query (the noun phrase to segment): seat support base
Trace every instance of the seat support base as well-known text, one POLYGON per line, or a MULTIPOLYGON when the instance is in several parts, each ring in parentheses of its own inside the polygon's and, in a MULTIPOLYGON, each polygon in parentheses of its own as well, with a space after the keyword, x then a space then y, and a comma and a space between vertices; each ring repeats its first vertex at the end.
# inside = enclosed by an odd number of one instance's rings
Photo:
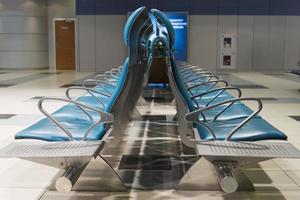
POLYGON ((237 191, 254 191, 254 186, 251 181, 243 172, 239 167, 252 163, 256 163, 275 158, 300 158, 300 151, 289 143, 285 142, 240 142, 218 141, 207 141, 203 142, 198 141, 196 150, 198 154, 202 156, 186 173, 178 185, 178 189, 207 190, 221 190, 227 193, 231 193, 237 191))
MULTIPOLYGON (((209 161, 202 157, 189 169, 180 181, 176 188, 176 189, 181 190, 204 191, 217 191, 224 190, 224 188, 231 187, 226 185, 226 180, 222 185, 222 180, 220 180, 217 170, 215 165, 209 162, 209 161)), ((233 169, 235 170, 230 170, 234 179, 238 185, 237 191, 254 191, 254 186, 247 176, 238 168, 233 169)), ((230 194, 229 190, 226 191, 230 194)))
MULTIPOLYGON (((80 192, 89 191, 95 191, 118 192, 124 192, 128 190, 117 173, 109 163, 100 155, 96 158, 91 160, 82 172, 78 172, 74 171, 74 175, 69 175, 68 171, 62 170, 56 177, 54 181, 49 188, 49 191, 57 191, 58 187, 59 186, 64 189, 68 188, 68 191, 82 191, 80 192), (81 174, 77 181, 73 182, 69 177, 76 176, 76 172, 81 174), (57 184, 64 183, 63 187, 57 184), (64 182, 60 180, 64 180, 66 179, 70 180, 64 182), (68 187, 72 182, 72 188, 68 187)), ((64 191, 65 190, 60 190, 57 192, 64 191)))

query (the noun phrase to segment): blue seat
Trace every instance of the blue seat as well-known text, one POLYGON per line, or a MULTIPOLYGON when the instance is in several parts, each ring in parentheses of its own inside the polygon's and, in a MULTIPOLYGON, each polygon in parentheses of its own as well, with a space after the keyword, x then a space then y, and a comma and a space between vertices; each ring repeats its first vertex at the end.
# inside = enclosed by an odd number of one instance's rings
MULTIPOLYGON (((204 126, 200 124, 195 123, 194 126, 198 131, 200 138, 204 140, 212 140, 213 137, 209 130, 205 126, 207 126, 212 130, 216 136, 216 140, 225 140, 229 133, 249 116, 253 114, 253 110, 241 102, 236 102, 227 109, 215 119, 216 115, 225 108, 227 104, 222 105, 206 110, 202 112, 203 115, 199 114, 198 120, 205 124, 204 126)), ((226 91, 225 91, 218 95, 220 91, 211 92, 202 96, 192 99, 193 96, 207 92, 218 88, 217 86, 211 87, 210 83, 201 87, 193 88, 188 91, 187 88, 193 85, 206 81, 205 79, 197 80, 184 85, 184 80, 181 76, 175 61, 173 61, 172 64, 173 73, 177 86, 189 109, 192 112, 202 108, 226 101, 228 100, 236 98, 226 91)), ((236 132, 230 140, 243 141, 253 141, 273 139, 286 140, 287 136, 264 120, 258 114, 236 132)))
MULTIPOLYGON (((75 140, 82 140, 86 131, 91 126, 99 119, 99 114, 93 111, 87 111, 92 116, 93 120, 92 122, 87 115, 76 105, 71 103, 64 106, 56 111, 52 115, 64 128, 71 132, 75 140)), ((21 131, 15 135, 15 139, 36 139, 48 141, 68 141, 69 139, 66 135, 60 128, 55 125, 47 118, 44 118, 27 128, 21 131)), ((112 94, 110 98, 95 93, 94 95, 100 98, 104 105, 103 105, 94 97, 88 93, 75 100, 86 105, 94 107, 101 111, 110 112, 116 99, 120 93, 124 85, 125 81, 128 71, 128 59, 126 59, 122 69, 121 75, 116 87, 115 86, 112 94)), ((101 140, 107 130, 107 126, 101 124, 92 129, 87 138, 89 140, 101 140)))
MULTIPOLYGON (((43 119, 39 121, 33 125, 18 133, 15 137, 17 139, 36 139, 48 141, 68 141, 69 139, 63 131, 55 125, 47 118, 43 118, 43 119)), ((73 117, 73 114, 71 114, 67 117, 64 116, 56 118, 59 122, 71 132, 75 140, 82 140, 83 136, 86 131, 92 124, 92 122, 88 120, 78 119, 73 117)), ((107 131, 105 125, 100 125, 97 127, 93 128, 87 138, 89 140, 101 140, 104 135, 107 131)))
POLYGON ((238 88, 219 88, 220 83, 225 83, 225 87, 229 85, 223 81, 213 81, 219 78, 201 70, 191 67, 179 66, 187 64, 180 62, 176 62, 173 52, 174 30, 169 19, 159 11, 155 10, 151 10, 161 24, 170 41, 170 61, 169 71, 172 90, 174 92, 178 107, 179 130, 184 143, 188 146, 193 147, 197 146, 197 141, 189 140, 188 131, 189 126, 186 123, 186 121, 190 122, 197 130, 196 134, 198 134, 202 140, 214 140, 212 139, 223 140, 228 139, 229 135, 231 140, 240 141, 276 140, 286 140, 287 136, 267 122, 262 117, 258 115, 262 108, 262 104, 260 100, 253 98, 241 98, 241 92, 238 88), (242 101, 255 101, 257 104, 257 110, 253 111, 242 101), (238 93, 237 97, 230 93, 235 89, 238 93), (229 134, 234 130, 236 130, 233 135, 229 134))
MULTIPOLYGON (((87 93, 82 96, 77 98, 75 101, 82 104, 104 112, 110 113, 120 94, 125 85, 129 66, 129 58, 127 58, 124 63, 120 73, 116 70, 106 73, 111 74, 112 82, 117 82, 116 86, 99 82, 93 90, 98 91, 96 92, 90 91, 93 95, 87 93), (97 92, 101 92, 110 95, 101 95, 97 92)), ((51 116, 58 121, 63 128, 70 132, 75 140, 82 140, 85 134, 94 123, 100 119, 99 113, 82 108, 77 105, 70 103, 61 108, 52 114, 51 116), (89 115, 82 111, 84 109, 89 115)), ((47 118, 43 118, 29 127, 21 131, 15 135, 15 139, 36 139, 50 141, 68 141, 69 138, 64 131, 47 118)), ((131 44, 130 38, 132 31, 136 31, 133 28, 135 21, 137 21, 141 13, 145 12, 145 7, 141 7, 132 13, 127 22, 124 29, 124 34, 123 34, 125 45, 130 48, 135 47, 135 44, 131 44)), ((107 132, 108 126, 101 124, 91 130, 87 138, 89 140, 101 140, 105 133, 107 132)))
MULTIPOLYGON (((216 121, 220 121, 245 118, 252 114, 253 112, 254 111, 247 106, 241 103, 236 103, 232 105, 221 114, 217 117, 216 121)), ((212 109, 207 110, 203 112, 203 115, 204 115, 206 120, 213 120, 217 114, 225 108, 225 104, 224 106, 219 106, 212 109)), ((199 116, 199 120, 204 121, 203 116, 200 115, 199 116)), ((259 114, 258 116, 257 114, 256 118, 260 118, 259 114)))
MULTIPOLYGON (((248 141, 269 140, 286 140, 287 136, 283 133, 261 118, 253 118, 235 133, 231 139, 235 141, 248 141)), ((233 129, 241 123, 245 119, 241 118, 242 119, 238 119, 223 121, 218 121, 206 122, 205 124, 211 128, 214 132, 216 136, 217 140, 224 140, 233 129)), ((206 140, 211 140, 214 138, 209 131, 202 125, 197 125, 197 129, 201 139, 206 140)))
POLYGON ((233 99, 234 97, 230 95, 223 95, 225 96, 221 95, 223 96, 219 96, 216 98, 213 97, 215 96, 211 96, 211 98, 205 97, 207 98, 197 98, 194 100, 198 103, 196 104, 195 102, 195 104, 200 106, 201 107, 207 107, 208 104, 211 105, 222 102, 228 100, 233 99))

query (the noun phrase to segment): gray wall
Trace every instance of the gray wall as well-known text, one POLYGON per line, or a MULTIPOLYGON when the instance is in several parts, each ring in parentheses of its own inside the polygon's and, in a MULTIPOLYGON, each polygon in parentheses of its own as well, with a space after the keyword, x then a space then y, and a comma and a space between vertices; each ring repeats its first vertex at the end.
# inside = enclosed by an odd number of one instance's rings
POLYGON ((76 5, 76 1, 74 0, 48 0, 48 33, 49 39, 48 37, 49 45, 49 68, 52 69, 55 67, 54 46, 54 21, 53 23, 54 18, 76 18, 76 8, 75 10, 76 5))
MULTIPOLYGON (((219 70, 219 54, 220 36, 222 33, 233 32, 237 32, 237 71, 248 71, 252 70, 259 71, 277 70, 281 71, 295 68, 297 62, 300 58, 300 16, 240 16, 190 15, 189 43, 188 56, 189 62, 200 65, 213 71, 219 70)), ((54 67, 53 18, 76 18, 75 0, 0 0, 0 68, 39 68, 54 67)), ((126 55, 126 49, 123 42, 123 29, 126 19, 126 15, 82 15, 77 17, 77 63, 79 71, 94 71, 101 72, 111 68, 122 64, 126 55)))
POLYGON ((237 71, 283 71, 295 68, 297 68, 296 62, 300 60, 300 16, 219 16, 191 15, 190 18, 189 43, 189 62, 199 65, 210 70, 219 70, 219 57, 220 35, 223 33, 229 33, 233 32, 237 33, 237 71))
MULTIPOLYGON (((296 68, 296 64, 300 57, 300 16, 239 16, 191 15, 189 19, 189 33, 188 56, 188 62, 199 65, 212 71, 220 71, 220 61, 219 54, 221 33, 237 33, 237 71, 283 71, 296 68)), ((126 52, 122 39, 122 33, 124 24, 126 20, 126 16, 122 15, 81 15, 77 16, 78 22, 78 35, 79 47, 78 58, 81 71, 95 71, 100 72, 119 65, 123 62, 126 52)))
POLYGON ((47 0, 0 0, 0 68, 13 68, 17 69, 32 68, 48 68, 48 39, 47 30, 47 0))
POLYGON ((78 53, 79 71, 91 71, 102 72, 117 66, 119 66, 123 63, 126 56, 126 49, 123 40, 123 28, 127 18, 125 15, 81 15, 77 16, 78 26, 77 30, 78 32, 78 47, 79 45, 78 53))

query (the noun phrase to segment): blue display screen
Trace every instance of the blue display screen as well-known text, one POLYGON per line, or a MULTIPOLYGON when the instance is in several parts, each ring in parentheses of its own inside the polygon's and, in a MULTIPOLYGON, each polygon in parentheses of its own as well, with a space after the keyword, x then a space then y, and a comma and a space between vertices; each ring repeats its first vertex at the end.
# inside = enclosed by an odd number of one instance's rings
POLYGON ((165 14, 167 15, 173 26, 175 31, 175 42, 174 46, 175 54, 175 58, 178 60, 187 61, 187 44, 188 24, 188 17, 187 13, 181 12, 166 12, 165 14))

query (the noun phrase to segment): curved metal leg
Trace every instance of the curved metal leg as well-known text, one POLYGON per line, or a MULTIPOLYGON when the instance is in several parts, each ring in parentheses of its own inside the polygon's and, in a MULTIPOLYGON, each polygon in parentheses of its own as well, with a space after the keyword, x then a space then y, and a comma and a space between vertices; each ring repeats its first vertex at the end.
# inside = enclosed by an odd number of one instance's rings
POLYGON ((96 159, 91 160, 84 168, 79 170, 75 168, 69 167, 65 171, 61 172, 59 177, 56 180, 49 188, 49 190, 54 191, 62 192, 75 191, 94 191, 119 192, 128 191, 118 174, 113 168, 103 157, 99 155, 96 159))
POLYGON ((236 168, 232 169, 225 164, 221 162, 215 163, 214 165, 205 159, 201 158, 189 169, 178 184, 177 189, 182 190, 213 191, 217 190, 221 190, 227 193, 231 193, 237 191, 253 191, 255 190, 254 186, 250 180, 240 169, 236 168))
POLYGON ((141 96, 140 96, 137 103, 138 106, 146 106, 147 104, 146 100, 141 96))
POLYGON ((174 98, 171 103, 172 106, 176 106, 176 102, 175 98, 174 98))
POLYGON ((177 113, 173 116, 172 121, 178 121, 179 117, 178 119, 178 113, 177 113))
POLYGON ((252 182, 244 172, 238 168, 236 168, 232 170, 237 182, 238 182, 238 187, 237 191, 255 191, 255 188, 252 182))
POLYGON ((130 117, 131 120, 135 120, 139 119, 142 120, 142 117, 140 113, 136 107, 135 107, 133 111, 131 112, 130 117))
POLYGON ((205 191, 219 191, 220 189, 218 179, 214 171, 214 167, 210 162, 203 158, 200 158, 186 173, 182 178, 178 184, 176 189, 183 190, 205 191))
POLYGON ((99 155, 96 159, 94 159, 88 164, 86 168, 82 173, 76 184, 74 186, 72 190, 75 191, 127 191, 126 187, 123 183, 121 179, 118 174, 113 168, 103 157, 99 155))

